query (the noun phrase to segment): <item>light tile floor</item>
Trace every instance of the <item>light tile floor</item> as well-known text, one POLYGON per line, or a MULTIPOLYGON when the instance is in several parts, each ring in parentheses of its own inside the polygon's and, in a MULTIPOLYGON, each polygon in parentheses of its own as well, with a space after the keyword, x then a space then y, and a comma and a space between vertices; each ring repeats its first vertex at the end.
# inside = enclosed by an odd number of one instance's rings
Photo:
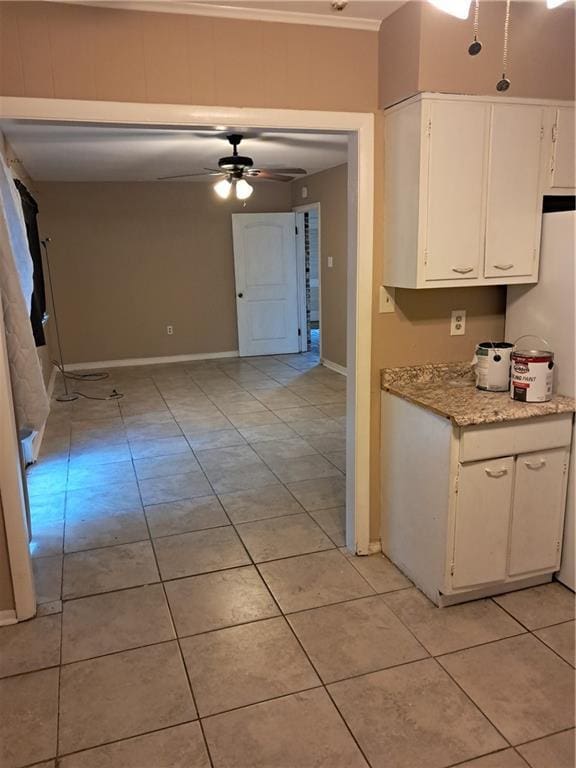
POLYGON ((34 535, 32 546, 40 607, 37 619, 0 629, 0 765, 4 768, 210 768, 352 768, 369 765, 375 768, 574 768, 574 595, 557 583, 439 611, 384 557, 357 558, 344 551, 345 379, 317 364, 315 354, 113 370, 110 381, 79 385, 85 393, 104 394, 113 386, 126 395, 119 401, 80 400, 66 404, 54 402, 40 462, 28 472, 34 535))

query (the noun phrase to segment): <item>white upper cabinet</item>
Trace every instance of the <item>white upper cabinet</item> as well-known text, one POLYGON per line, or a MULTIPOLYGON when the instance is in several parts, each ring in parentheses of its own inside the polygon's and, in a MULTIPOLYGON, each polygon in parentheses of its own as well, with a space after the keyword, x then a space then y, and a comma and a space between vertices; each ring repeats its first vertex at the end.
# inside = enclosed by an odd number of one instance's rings
POLYGON ((388 286, 420 288, 528 283, 537 283, 543 194, 554 184, 558 187, 574 183, 573 108, 553 106, 529 100, 422 94, 387 110, 385 114, 385 153, 384 184, 385 202, 383 283, 388 286))
POLYGON ((485 173, 485 152, 488 124, 488 109, 483 103, 449 102, 436 101, 430 104, 428 129, 428 173, 425 236, 425 280, 429 281, 479 278, 482 268, 485 173))
POLYGON ((554 120, 552 128, 552 147, 550 169, 550 189, 562 193, 573 192, 576 185, 576 168, 575 147, 576 141, 575 132, 575 113, 573 107, 561 107, 554 110, 554 120))
POLYGON ((542 213, 541 175, 544 128, 544 109, 530 105, 495 104, 491 107, 490 138, 484 273, 486 277, 507 278, 514 276, 533 277, 537 272, 537 259, 539 248, 542 213))

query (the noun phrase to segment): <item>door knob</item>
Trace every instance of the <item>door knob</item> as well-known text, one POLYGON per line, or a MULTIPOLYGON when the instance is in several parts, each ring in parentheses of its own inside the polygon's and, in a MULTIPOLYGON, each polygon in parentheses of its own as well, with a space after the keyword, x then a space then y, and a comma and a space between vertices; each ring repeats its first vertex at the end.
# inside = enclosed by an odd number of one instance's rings
POLYGON ((238 294, 238 298, 243 298, 243 293, 238 293, 237 296, 238 294))

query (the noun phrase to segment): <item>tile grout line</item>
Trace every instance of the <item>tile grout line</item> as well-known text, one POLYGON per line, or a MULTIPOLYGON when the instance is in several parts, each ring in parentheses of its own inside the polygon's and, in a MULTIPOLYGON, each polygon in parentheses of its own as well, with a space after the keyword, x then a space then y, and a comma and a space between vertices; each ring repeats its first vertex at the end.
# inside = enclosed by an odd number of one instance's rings
MULTIPOLYGON (((162 574, 154 546, 148 521, 144 511, 144 507, 139 485, 138 489, 140 496, 145 522, 148 532, 150 543, 164 598, 165 603, 170 619, 171 626, 178 651, 179 658, 181 663, 190 694, 191 699, 200 729, 205 749, 211 768, 214 768, 212 757, 208 745, 204 729, 200 720, 199 711, 181 646, 172 611, 162 576, 162 574)), ((159 389, 158 391, 164 401, 159 389)), ((134 459, 132 456, 132 461, 134 465, 134 459)))

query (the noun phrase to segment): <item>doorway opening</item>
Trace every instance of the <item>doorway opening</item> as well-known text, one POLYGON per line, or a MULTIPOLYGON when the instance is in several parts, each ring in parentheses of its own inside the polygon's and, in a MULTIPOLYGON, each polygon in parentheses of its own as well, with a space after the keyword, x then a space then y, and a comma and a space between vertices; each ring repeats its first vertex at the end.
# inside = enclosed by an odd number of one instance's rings
POLYGON ((296 217, 297 262, 299 293, 299 303, 300 325, 302 329, 300 350, 317 356, 318 360, 322 361, 322 345, 321 316, 322 312, 321 283, 321 203, 316 202, 307 205, 295 207, 296 217))
MULTIPOLYGON (((69 125, 131 125, 136 130, 160 130, 167 128, 192 130, 208 126, 245 124, 259 128, 313 132, 338 132, 348 135, 348 202, 349 224, 348 236, 349 274, 347 294, 349 376, 337 388, 347 392, 347 453, 336 458, 340 464, 346 459, 346 545, 358 554, 370 552, 369 527, 370 343, 371 303, 359 297, 371 297, 373 209, 373 116, 364 114, 340 113, 318 113, 278 110, 242 110, 150 105, 70 102, 15 98, 4 100, 2 119, 32 121, 60 121, 69 125)), ((312 361, 290 359, 285 355, 255 362, 261 370, 245 371, 242 361, 212 364, 220 369, 216 378, 222 382, 225 376, 233 380, 224 382, 229 390, 244 377, 248 386, 254 388, 249 380, 262 379, 261 373, 284 375, 283 387, 293 377, 299 377, 312 361), (290 366, 294 372, 285 371, 281 364, 290 366)), ((21 512, 21 504, 5 510, 5 516, 16 521, 21 512)), ((183 361, 167 355, 162 360, 167 364, 183 361)), ((28 554, 20 550, 14 559, 27 558, 28 554)), ((215 380, 212 372, 196 378, 215 380)), ((334 411, 334 418, 340 418, 329 403, 321 406, 334 411)), ((292 406, 277 402, 277 410, 292 406)), ((270 392, 278 387, 266 381, 270 392)), ((134 408, 132 421, 138 421, 138 414, 134 408)), ((96 368, 111 361, 99 360, 96 368)), ((272 403, 274 395, 262 396, 272 403)), ((148 393, 141 393, 144 400, 148 393)))

